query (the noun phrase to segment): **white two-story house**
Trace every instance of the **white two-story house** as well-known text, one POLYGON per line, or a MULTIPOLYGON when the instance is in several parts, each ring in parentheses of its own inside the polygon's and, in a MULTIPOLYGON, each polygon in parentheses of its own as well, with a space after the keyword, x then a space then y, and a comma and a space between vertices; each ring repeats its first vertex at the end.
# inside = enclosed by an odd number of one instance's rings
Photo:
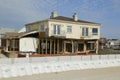
POLYGON ((52 16, 48 19, 35 22, 27 24, 26 23, 26 28, 27 32, 38 31, 39 33, 39 40, 38 53, 43 54, 47 53, 52 54, 63 54, 70 53, 68 54, 85 53, 98 53, 98 42, 100 38, 100 24, 98 23, 91 22, 80 20, 78 18, 76 13, 73 14, 73 18, 70 18, 62 16, 58 16, 56 12, 52 12, 51 15, 52 16), (44 43, 45 47, 43 48, 42 44, 43 45, 44 43))
POLYGON ((98 53, 98 45, 100 37, 100 24, 98 23, 91 22, 87 21, 79 20, 76 13, 73 14, 72 18, 70 18, 62 16, 58 16, 56 12, 52 12, 50 18, 48 19, 43 20, 31 23, 26 24, 26 32, 24 34, 20 35, 19 34, 19 39, 26 37, 34 37, 38 39, 37 45, 39 46, 36 48, 36 52, 41 55, 44 54, 60 54, 58 55, 67 54, 80 54, 84 53, 87 54, 91 53, 96 54, 98 53))

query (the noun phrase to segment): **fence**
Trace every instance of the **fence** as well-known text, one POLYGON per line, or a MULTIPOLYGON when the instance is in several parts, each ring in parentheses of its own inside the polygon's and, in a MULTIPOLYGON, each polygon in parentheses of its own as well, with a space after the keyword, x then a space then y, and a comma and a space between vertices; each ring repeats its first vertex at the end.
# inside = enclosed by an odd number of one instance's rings
POLYGON ((58 56, 54 57, 56 56, 50 57, 42 57, 26 58, 12 58, 4 59, 0 59, 0 78, 5 78, 21 76, 36 74, 43 73, 48 73, 59 72, 72 70, 76 70, 91 69, 102 68, 113 67, 120 66, 120 55, 90 55, 86 56, 58 56))
POLYGON ((120 54, 117 54, 113 55, 93 55, 79 56, 59 56, 45 57, 39 57, 25 58, 1 58, 0 60, 0 64, 8 64, 23 63, 27 63, 42 62, 50 62, 53 61, 58 62, 62 61, 60 62, 67 61, 90 61, 94 60, 92 61, 97 60, 105 60, 116 59, 120 59, 120 54))

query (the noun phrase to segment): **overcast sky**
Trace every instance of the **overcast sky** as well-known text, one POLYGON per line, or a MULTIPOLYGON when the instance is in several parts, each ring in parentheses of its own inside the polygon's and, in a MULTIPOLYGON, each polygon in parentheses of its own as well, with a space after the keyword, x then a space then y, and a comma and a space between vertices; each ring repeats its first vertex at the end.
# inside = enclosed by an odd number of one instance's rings
POLYGON ((19 28, 25 27, 24 26, 25 24, 39 20, 45 19, 50 17, 50 15, 53 10, 57 11, 58 15, 62 16, 71 17, 75 11, 78 15, 79 19, 84 20, 90 21, 92 22, 96 22, 101 24, 101 37, 114 38, 120 38, 120 0, 0 0, 0 27, 19 28))

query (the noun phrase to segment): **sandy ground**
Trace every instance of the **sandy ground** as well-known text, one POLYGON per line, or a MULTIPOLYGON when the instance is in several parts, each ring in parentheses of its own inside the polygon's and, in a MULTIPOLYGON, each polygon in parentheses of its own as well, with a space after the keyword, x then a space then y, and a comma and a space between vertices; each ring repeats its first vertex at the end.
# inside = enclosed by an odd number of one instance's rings
POLYGON ((30 76, 25 76, 12 78, 8 78, 0 79, 1 80, 120 80, 120 67, 111 67, 113 68, 108 68, 94 69, 84 70, 70 71, 65 72, 53 73, 39 74, 34 75, 30 76))
POLYGON ((0 53, 0 58, 8 58, 6 56, 0 53))

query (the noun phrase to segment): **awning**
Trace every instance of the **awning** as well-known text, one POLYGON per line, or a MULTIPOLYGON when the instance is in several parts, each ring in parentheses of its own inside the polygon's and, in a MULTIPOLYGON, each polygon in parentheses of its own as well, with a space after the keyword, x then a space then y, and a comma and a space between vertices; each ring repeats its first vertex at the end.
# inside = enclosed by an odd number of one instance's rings
POLYGON ((19 36, 19 38, 27 36, 33 34, 40 32, 38 31, 31 31, 33 32, 28 32, 24 34, 19 36))

